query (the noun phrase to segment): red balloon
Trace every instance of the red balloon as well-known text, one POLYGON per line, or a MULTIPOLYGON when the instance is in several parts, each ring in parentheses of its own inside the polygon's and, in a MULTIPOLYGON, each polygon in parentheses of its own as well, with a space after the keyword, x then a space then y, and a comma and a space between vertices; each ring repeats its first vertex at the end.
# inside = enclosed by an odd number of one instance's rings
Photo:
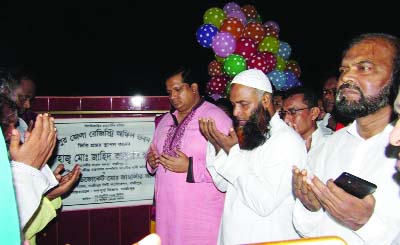
POLYGON ((226 86, 228 81, 228 78, 224 76, 214 76, 216 77, 211 77, 211 78, 207 84, 207 88, 206 91, 208 95, 215 95, 215 94, 219 95, 223 95, 225 91, 226 86))
POLYGON ((301 74, 301 70, 299 65, 296 61, 292 60, 289 60, 286 66, 285 70, 290 71, 292 71, 295 75, 298 79, 299 78, 301 74))
POLYGON ((215 60, 214 60, 210 62, 208 66, 208 73, 211 77, 216 76, 222 76, 223 74, 223 64, 222 64, 215 60))
POLYGON ((248 69, 258 69, 264 72, 264 73, 268 73, 274 69, 276 65, 276 60, 275 56, 271 53, 267 52, 262 52, 264 53, 258 53, 250 58, 250 59, 247 65, 248 65, 248 69))
POLYGON ((256 8, 252 5, 244 5, 242 8, 242 10, 245 15, 247 19, 256 19, 258 14, 256 8))
POLYGON ((240 38, 244 29, 244 27, 240 20, 234 17, 230 17, 226 19, 225 19, 222 24, 220 28, 220 31, 223 31, 231 33, 235 38, 236 39, 240 38))
POLYGON ((243 56, 246 60, 247 61, 254 55, 257 53, 257 45, 253 39, 247 37, 243 37, 239 39, 238 39, 236 44, 236 48, 234 53, 243 56))
POLYGON ((267 62, 266 71, 266 73, 268 73, 275 69, 277 63, 277 59, 275 55, 273 53, 269 52, 261 52, 260 54, 264 56, 267 62))
POLYGON ((243 37, 247 37, 253 39, 256 43, 257 44, 263 40, 265 36, 265 28, 259 23, 257 23, 251 22, 247 24, 243 32, 243 37))
POLYGON ((276 29, 272 27, 264 27, 265 29, 265 36, 271 37, 275 37, 275 38, 279 39, 279 30, 276 29))

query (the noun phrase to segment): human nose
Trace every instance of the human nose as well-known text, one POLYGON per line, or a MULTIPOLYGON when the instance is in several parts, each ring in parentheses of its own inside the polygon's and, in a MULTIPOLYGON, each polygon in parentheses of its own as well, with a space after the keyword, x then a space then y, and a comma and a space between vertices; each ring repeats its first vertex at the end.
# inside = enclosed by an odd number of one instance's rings
POLYGON ((176 98, 177 94, 176 91, 171 91, 169 94, 169 98, 172 99, 176 98))
POLYGON ((286 113, 283 115, 283 119, 285 122, 286 123, 289 125, 291 124, 293 120, 292 121, 293 117, 288 113, 286 113))
POLYGON ((25 109, 30 109, 31 107, 31 103, 29 99, 25 100, 23 105, 25 109))
POLYGON ((340 75, 338 81, 337 87, 345 83, 354 83, 352 82, 356 81, 355 73, 351 67, 350 68, 343 70, 340 75))
POLYGON ((240 108, 239 110, 238 106, 234 106, 233 111, 233 115, 234 117, 238 117, 241 113, 240 108))

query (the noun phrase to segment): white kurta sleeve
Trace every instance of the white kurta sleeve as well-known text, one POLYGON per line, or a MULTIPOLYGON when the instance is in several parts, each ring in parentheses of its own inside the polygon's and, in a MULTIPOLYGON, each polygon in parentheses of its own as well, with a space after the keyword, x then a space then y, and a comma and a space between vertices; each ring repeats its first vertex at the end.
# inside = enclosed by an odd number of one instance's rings
POLYGON ((394 240, 400 228, 394 222, 390 222, 388 218, 381 217, 377 212, 374 212, 371 217, 366 224, 356 231, 354 231, 360 238, 366 242, 378 244, 379 243, 384 244, 388 244, 394 240))
POLYGON ((232 147, 227 157, 226 161, 222 162, 215 161, 215 170, 232 185, 235 189, 241 202, 260 216, 267 216, 277 208, 289 197, 293 198, 291 185, 292 171, 292 166, 296 164, 303 166, 305 162, 306 152, 304 144, 288 134, 280 134, 279 137, 268 139, 265 144, 251 151, 246 154, 240 150, 238 145, 232 147), (252 153, 252 159, 257 159, 256 162, 249 163, 249 157, 252 153), (286 150, 285 154, 280 153, 282 149, 286 150))
POLYGON ((317 233, 315 233, 315 229, 316 229, 323 219, 325 214, 321 207, 320 211, 312 212, 310 211, 306 208, 298 198, 295 203, 294 209, 293 212, 293 223, 297 232, 303 237, 312 237, 321 236, 317 233))
POLYGON ((226 153, 222 150, 216 155, 215 149, 213 145, 209 142, 208 141, 207 148, 207 152, 206 159, 207 169, 209 172, 217 189, 222 192, 226 192, 228 184, 227 180, 217 173, 215 166, 215 162, 221 162, 225 161, 227 157, 226 153))
POLYGON ((54 187, 54 179, 58 183, 55 179, 54 174, 52 179, 51 174, 50 176, 51 171, 46 164, 44 168, 39 170, 23 163, 12 161, 11 164, 12 168, 14 185, 15 189, 20 221, 21 231, 39 206, 43 195, 46 192, 51 188, 54 187))

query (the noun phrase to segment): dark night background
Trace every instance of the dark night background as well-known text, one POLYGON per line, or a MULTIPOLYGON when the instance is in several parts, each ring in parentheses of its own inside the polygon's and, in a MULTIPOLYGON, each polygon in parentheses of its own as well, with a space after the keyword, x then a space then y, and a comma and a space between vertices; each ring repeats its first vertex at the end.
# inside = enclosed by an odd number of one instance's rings
MULTIPOLYGON (((199 71, 204 82, 208 81, 207 66, 213 58, 213 50, 200 47, 195 38, 195 32, 203 22, 202 17, 206 10, 212 7, 222 8, 228 1, 154 1, 144 0, 118 4, 114 1, 103 4, 97 1, 90 2, 82 1, 77 5, 48 3, 26 2, 0 3, 0 67, 20 67, 33 73, 38 87, 37 95, 71 96, 78 95, 133 95, 139 93, 143 95, 165 95, 164 80, 165 73, 171 72, 173 65, 184 64, 199 71)), ((328 1, 317 3, 260 0, 256 1, 234 1, 241 5, 254 4, 264 21, 275 20, 280 26, 280 40, 288 42, 292 48, 291 59, 298 61, 302 69, 301 79, 305 84, 317 87, 321 77, 328 70, 337 70, 342 50, 350 39, 363 32, 384 32, 399 36, 400 27, 395 7, 383 1, 353 2, 355 1, 339 2, 328 1)))

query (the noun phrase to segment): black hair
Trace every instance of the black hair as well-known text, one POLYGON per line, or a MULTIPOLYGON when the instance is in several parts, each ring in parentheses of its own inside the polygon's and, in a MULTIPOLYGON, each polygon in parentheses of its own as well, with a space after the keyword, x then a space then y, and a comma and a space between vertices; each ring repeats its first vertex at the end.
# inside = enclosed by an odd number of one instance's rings
POLYGON ((4 114, 3 116, 3 108, 5 105, 9 107, 12 111, 17 111, 17 106, 15 102, 11 100, 8 96, 4 94, 0 94, 0 122, 2 122, 5 116, 4 114))
POLYGON ((273 90, 274 92, 273 93, 273 97, 280 96, 282 96, 282 98, 285 93, 285 91, 279 90, 273 90))
POLYGON ((11 93, 15 87, 17 82, 14 74, 9 69, 1 67, 0 70, 0 94, 3 96, 11 97, 11 93))
POLYGON ((205 90, 205 87, 203 82, 201 82, 200 75, 195 71, 190 68, 186 68, 186 67, 181 66, 173 72, 168 74, 167 75, 164 80, 166 80, 171 77, 176 75, 181 74, 182 78, 182 82, 191 85, 195 82, 198 86, 198 88, 200 95, 203 95, 205 90))
POLYGON ((291 96, 298 94, 303 94, 304 98, 303 97, 303 101, 309 108, 314 107, 318 107, 318 96, 316 92, 310 88, 302 87, 295 87, 285 91, 285 92, 283 96, 283 101, 291 96))

